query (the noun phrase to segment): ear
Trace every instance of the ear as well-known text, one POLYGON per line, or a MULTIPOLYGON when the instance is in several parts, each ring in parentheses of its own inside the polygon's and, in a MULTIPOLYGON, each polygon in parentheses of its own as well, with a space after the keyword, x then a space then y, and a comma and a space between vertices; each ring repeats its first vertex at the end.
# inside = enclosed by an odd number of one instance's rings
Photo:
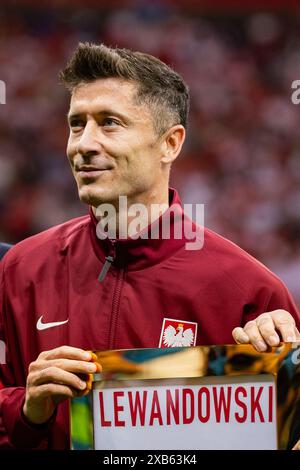
POLYGON ((176 159, 180 152, 185 139, 185 128, 179 124, 172 127, 164 134, 162 142, 162 155, 161 162, 166 164, 170 164, 176 159))

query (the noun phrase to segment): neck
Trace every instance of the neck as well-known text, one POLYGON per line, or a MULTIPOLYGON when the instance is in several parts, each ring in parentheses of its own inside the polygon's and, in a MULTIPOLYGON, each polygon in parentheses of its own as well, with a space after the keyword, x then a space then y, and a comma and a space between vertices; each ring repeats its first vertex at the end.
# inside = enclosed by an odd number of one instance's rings
POLYGON ((111 239, 133 237, 157 220, 169 207, 168 187, 163 191, 154 191, 149 195, 142 194, 133 198, 125 196, 119 196, 119 200, 100 204, 97 208, 92 207, 93 212, 101 226, 103 231, 108 232, 111 239))

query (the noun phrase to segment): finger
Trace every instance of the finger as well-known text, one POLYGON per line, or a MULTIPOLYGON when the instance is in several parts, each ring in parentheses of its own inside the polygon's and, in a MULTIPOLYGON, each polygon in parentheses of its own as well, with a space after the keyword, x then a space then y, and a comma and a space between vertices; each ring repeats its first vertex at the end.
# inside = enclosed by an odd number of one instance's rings
POLYGON ((258 328, 261 335, 266 343, 270 346, 278 346, 280 343, 280 338, 276 332, 276 328, 271 315, 268 313, 267 313, 260 315, 256 320, 256 324, 258 328))
POLYGON ((94 362, 97 362, 98 360, 98 358, 96 354, 91 351, 87 351, 91 354, 91 358, 90 360, 94 362))
POLYGON ((300 448, 300 440, 299 440, 292 449, 293 450, 298 450, 299 452, 300 448))
POLYGON ((52 367, 59 368, 66 371, 78 374, 84 374, 95 373, 99 370, 100 366, 98 363, 81 361, 77 361, 68 359, 62 359, 42 360, 40 359, 30 364, 29 372, 34 372, 52 367))
POLYGON ((300 333, 298 329, 297 328, 296 326, 295 329, 296 342, 300 341, 300 333))
POLYGON ((38 359, 48 360, 53 359, 72 359, 76 360, 89 361, 92 359, 92 355, 90 351, 86 351, 79 348, 68 346, 62 346, 48 351, 44 351, 39 355, 38 359))
POLYGON ((50 397, 55 397, 59 398, 59 402, 62 402, 61 397, 69 398, 78 397, 78 390, 70 388, 65 385, 60 384, 48 383, 49 384, 44 384, 36 387, 32 387, 29 392, 30 400, 37 400, 44 399, 50 397))
POLYGON ((92 390, 93 376, 94 375, 90 374, 89 375, 86 382, 86 389, 82 391, 79 392, 79 396, 85 396, 92 390))
POLYGON ((243 328, 239 327, 237 327, 232 331, 232 335, 234 340, 237 344, 249 344, 250 340, 249 341, 249 336, 245 333, 243 328))
POLYGON ((76 375, 58 368, 54 367, 49 367, 42 370, 31 374, 28 378, 27 386, 29 387, 33 386, 36 387, 44 384, 51 383, 65 385, 69 387, 73 387, 74 389, 83 390, 86 388, 86 381, 82 380, 76 375))
POLYGON ((244 326, 244 330, 247 335, 248 335, 249 339, 249 341, 254 347, 257 351, 262 352, 266 351, 268 349, 268 345, 267 344, 264 340, 259 331, 256 321, 250 321, 244 326))
POLYGON ((293 317, 287 311, 283 310, 277 310, 270 313, 276 328, 280 334, 281 337, 284 342, 295 342, 296 340, 295 325, 295 321, 293 317))
POLYGON ((91 353, 91 359, 90 361, 94 364, 95 364, 97 369, 96 370, 97 373, 100 373, 102 370, 103 369, 101 364, 98 361, 98 356, 94 353, 92 351, 88 351, 91 353))

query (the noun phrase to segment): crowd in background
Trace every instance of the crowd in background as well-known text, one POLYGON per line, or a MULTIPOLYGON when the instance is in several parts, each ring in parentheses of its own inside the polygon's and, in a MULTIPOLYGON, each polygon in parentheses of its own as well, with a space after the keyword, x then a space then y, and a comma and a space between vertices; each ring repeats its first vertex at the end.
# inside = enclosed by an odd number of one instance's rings
POLYGON ((13 243, 63 221, 86 213, 88 209, 79 202, 76 189, 65 155, 65 149, 68 132, 66 120, 68 97, 56 76, 79 41, 103 42, 148 52, 164 60, 182 74, 190 88, 192 100, 188 136, 183 152, 172 169, 172 185, 178 188, 183 203, 205 203, 205 225, 229 238, 259 259, 283 278, 300 306, 300 108, 291 102, 291 83, 300 77, 300 18, 295 15, 280 15, 268 12, 234 16, 196 14, 190 15, 156 4, 141 2, 137 8, 112 10, 79 9, 3 10, 0 14, 0 79, 6 83, 6 105, 0 105, 0 240, 13 243))

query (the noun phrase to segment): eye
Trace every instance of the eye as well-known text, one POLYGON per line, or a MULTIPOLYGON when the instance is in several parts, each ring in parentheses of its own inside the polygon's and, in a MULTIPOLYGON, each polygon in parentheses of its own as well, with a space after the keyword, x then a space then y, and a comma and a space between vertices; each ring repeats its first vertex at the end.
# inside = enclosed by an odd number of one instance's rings
POLYGON ((82 128, 85 124, 82 120, 78 119, 72 119, 69 121, 69 125, 72 130, 75 131, 82 128))
POLYGON ((120 125, 120 122, 117 120, 113 118, 105 118, 103 121, 103 125, 106 127, 114 127, 120 125))

